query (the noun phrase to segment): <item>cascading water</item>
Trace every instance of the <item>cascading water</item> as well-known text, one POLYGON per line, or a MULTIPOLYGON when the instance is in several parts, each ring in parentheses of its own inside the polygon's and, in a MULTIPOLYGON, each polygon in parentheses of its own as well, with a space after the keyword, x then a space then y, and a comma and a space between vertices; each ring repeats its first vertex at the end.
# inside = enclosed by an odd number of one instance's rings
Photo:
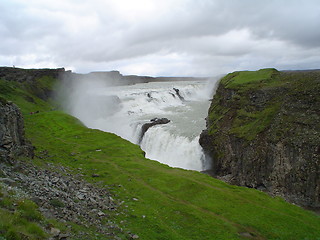
POLYGON ((90 128, 96 128, 105 131, 114 133, 134 143, 139 144, 146 153, 146 157, 171 166, 200 171, 208 169, 210 167, 198 142, 199 136, 201 132, 205 127, 205 119, 210 102, 208 101, 212 94, 213 84, 209 85, 204 81, 184 82, 153 82, 113 87, 106 87, 102 85, 94 87, 84 86, 81 91, 76 91, 70 99, 73 99, 68 110, 90 128), (171 121, 166 124, 152 126, 144 134, 141 140, 141 130, 142 126, 154 118, 167 118, 171 121))

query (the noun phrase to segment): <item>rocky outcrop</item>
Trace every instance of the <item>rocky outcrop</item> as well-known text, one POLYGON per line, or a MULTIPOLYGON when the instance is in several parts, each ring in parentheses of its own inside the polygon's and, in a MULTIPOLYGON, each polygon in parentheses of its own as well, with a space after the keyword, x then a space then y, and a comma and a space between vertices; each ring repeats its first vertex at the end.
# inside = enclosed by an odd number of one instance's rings
POLYGON ((1 98, 0 99, 0 157, 1 161, 10 162, 12 163, 16 157, 22 155, 32 157, 33 155, 33 149, 30 143, 26 139, 24 133, 24 123, 22 115, 19 109, 16 105, 1 98))
POLYGON ((139 141, 140 144, 142 140, 144 135, 150 127, 161 124, 166 124, 170 122, 170 120, 166 118, 154 118, 150 120, 151 121, 142 125, 141 130, 139 141))
POLYGON ((176 92, 176 94, 181 101, 185 101, 184 97, 181 96, 180 91, 179 89, 175 88, 172 89, 176 92))
POLYGON ((278 72, 274 70, 261 70, 257 72, 232 73, 222 79, 210 106, 206 130, 202 132, 199 142, 204 149, 213 158, 213 175, 234 184, 265 190, 271 194, 282 196, 289 201, 307 207, 320 208, 320 97, 320 72, 316 71, 292 72, 278 72))

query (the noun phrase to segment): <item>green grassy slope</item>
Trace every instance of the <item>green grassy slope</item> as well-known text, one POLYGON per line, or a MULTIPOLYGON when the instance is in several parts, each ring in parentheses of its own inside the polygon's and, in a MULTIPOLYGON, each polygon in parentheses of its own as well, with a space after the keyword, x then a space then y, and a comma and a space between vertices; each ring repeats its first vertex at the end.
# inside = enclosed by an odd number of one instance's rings
POLYGON ((261 239, 320 239, 320 218, 313 213, 287 203, 279 198, 272 198, 264 193, 255 190, 229 185, 206 175, 197 172, 171 168, 157 162, 145 159, 143 151, 137 146, 113 134, 86 128, 76 119, 62 112, 56 111, 50 111, 50 105, 33 96, 34 102, 26 101, 22 95, 30 93, 21 88, 17 88, 10 94, 5 94, 0 92, 2 96, 13 100, 18 99, 17 103, 22 109, 25 114, 26 134, 36 148, 36 155, 40 155, 43 150, 48 151, 48 155, 41 159, 33 159, 40 165, 44 161, 59 165, 67 166, 76 173, 81 172, 87 180, 102 185, 114 186, 112 190, 118 200, 125 202, 121 205, 126 213, 116 217, 118 222, 123 221, 127 229, 140 236, 140 239, 261 239), (40 110, 39 114, 29 115, 28 112, 40 110), (93 178, 91 174, 100 175, 93 178))
POLYGON ((246 71, 236 72, 229 74, 222 79, 221 82, 224 85, 228 88, 232 88, 239 89, 237 88, 256 86, 257 84, 261 85, 266 82, 270 82, 270 78, 278 72, 276 69, 262 69, 258 71, 246 71))
POLYGON ((80 168, 83 173, 89 181, 97 181, 106 184, 114 184, 113 192, 125 201, 124 206, 128 206, 128 215, 118 219, 127 221, 128 227, 143 239, 242 239, 239 234, 243 232, 250 232, 254 239, 299 239, 320 237, 320 219, 312 213, 307 212, 298 207, 289 204, 278 198, 272 198, 261 192, 241 187, 231 186, 203 174, 197 172, 171 168, 144 158, 142 150, 137 146, 115 135, 84 127, 75 119, 61 112, 54 111, 31 115, 26 117, 27 134, 39 151, 48 150, 50 157, 45 160, 64 165, 76 170, 80 168), (91 178, 94 173, 99 174, 100 178, 91 178))
POLYGON ((24 197, 17 197, 17 193, 11 189, 10 190, 6 189, 2 186, 0 186, 0 199, 1 197, 0 206, 0 239, 14 240, 25 239, 44 239, 48 237, 48 235, 43 229, 44 221, 43 223, 44 218, 39 211, 37 205, 33 202, 29 200, 24 197))

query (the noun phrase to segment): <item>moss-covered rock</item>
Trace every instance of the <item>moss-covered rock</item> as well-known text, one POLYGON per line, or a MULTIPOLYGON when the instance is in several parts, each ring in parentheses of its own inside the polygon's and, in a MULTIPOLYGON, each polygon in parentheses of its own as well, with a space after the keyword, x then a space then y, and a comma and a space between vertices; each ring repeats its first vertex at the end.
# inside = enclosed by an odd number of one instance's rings
POLYGON ((207 152, 212 156, 214 176, 220 177, 234 184, 267 190, 271 193, 283 196, 288 200, 304 206, 320 208, 320 111, 320 71, 296 71, 280 72, 274 69, 265 69, 254 72, 237 72, 229 74, 222 79, 210 107, 207 122, 207 129, 201 134, 200 143, 207 152))

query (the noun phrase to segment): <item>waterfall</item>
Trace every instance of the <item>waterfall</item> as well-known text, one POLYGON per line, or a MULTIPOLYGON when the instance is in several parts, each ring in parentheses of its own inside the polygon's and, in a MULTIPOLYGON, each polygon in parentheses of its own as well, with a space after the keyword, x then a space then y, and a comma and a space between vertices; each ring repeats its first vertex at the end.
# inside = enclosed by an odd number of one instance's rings
POLYGON ((202 171, 207 169, 208 165, 202 149, 198 142, 200 133, 205 127, 205 119, 209 105, 209 98, 212 97, 212 86, 208 85, 205 81, 190 81, 186 82, 154 82, 131 85, 112 87, 105 87, 100 84, 95 88, 87 84, 79 91, 75 91, 69 102, 72 102, 69 112, 80 119, 88 127, 114 133, 136 144, 140 144, 141 148, 146 152, 146 157, 150 159, 155 160, 173 167, 202 171), (141 127, 155 118, 166 118, 170 120, 168 124, 155 125, 147 129, 141 138, 141 127))
POLYGON ((200 171, 204 170, 206 166, 204 153, 198 142, 199 137, 195 137, 194 139, 190 139, 187 137, 173 134, 166 130, 166 126, 154 126, 147 131, 141 143, 141 147, 146 153, 146 157, 155 160, 173 167, 177 167, 187 169, 200 171))

